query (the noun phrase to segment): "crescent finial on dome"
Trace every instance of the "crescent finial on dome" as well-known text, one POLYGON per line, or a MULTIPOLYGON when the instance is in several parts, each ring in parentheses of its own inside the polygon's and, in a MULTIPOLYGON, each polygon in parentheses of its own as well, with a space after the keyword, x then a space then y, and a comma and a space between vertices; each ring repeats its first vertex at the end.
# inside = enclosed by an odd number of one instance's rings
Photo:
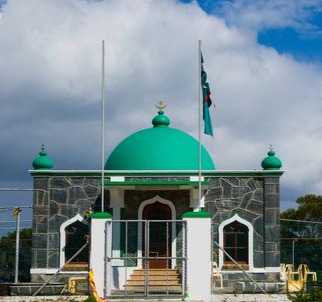
POLYGON ((170 122, 169 118, 165 115, 164 114, 164 110, 162 109, 166 108, 166 103, 162 101, 159 101, 156 105, 156 106, 159 110, 158 111, 158 115, 153 118, 152 123, 154 127, 163 126, 169 126, 170 122))
POLYGON ((164 110, 166 107, 167 106, 165 102, 160 100, 160 101, 157 102, 155 106, 160 110, 164 110))

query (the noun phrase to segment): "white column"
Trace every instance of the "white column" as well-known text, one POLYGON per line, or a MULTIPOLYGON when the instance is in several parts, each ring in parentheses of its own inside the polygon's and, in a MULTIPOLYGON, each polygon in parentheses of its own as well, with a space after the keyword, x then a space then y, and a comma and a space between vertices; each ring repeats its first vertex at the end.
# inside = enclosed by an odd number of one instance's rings
POLYGON ((189 207, 193 209, 193 211, 197 211, 199 206, 199 193, 198 188, 193 188, 190 192, 190 202, 189 207))
POLYGON ((106 291, 104 294, 105 268, 106 268, 105 261, 107 246, 110 246, 106 241, 105 234, 105 230, 107 221, 111 221, 112 216, 107 213, 100 212, 92 214, 91 225, 91 240, 90 263, 90 267, 93 271, 97 293, 101 297, 105 297, 106 291))
POLYGON ((185 300, 196 301, 194 300, 203 301, 210 301, 211 295, 211 215, 205 212, 188 212, 183 215, 183 219, 187 222, 187 272, 187 296, 185 300))
MULTIPOLYGON (((113 210, 113 220, 121 220, 121 208, 124 208, 124 192, 122 189, 116 188, 111 188, 110 191, 110 206, 113 210)), ((113 240, 113 256, 117 258, 121 256, 120 248, 121 230, 121 224, 122 223, 118 222, 113 224, 113 235, 114 233, 113 240)), ((123 261, 119 259, 114 259, 112 265, 120 266, 124 266, 124 261, 123 261)))

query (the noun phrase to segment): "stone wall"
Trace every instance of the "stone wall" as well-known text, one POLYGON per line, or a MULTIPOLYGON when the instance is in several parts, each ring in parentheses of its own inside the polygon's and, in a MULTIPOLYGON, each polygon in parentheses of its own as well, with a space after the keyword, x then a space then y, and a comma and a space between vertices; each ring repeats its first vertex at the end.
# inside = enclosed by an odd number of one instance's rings
POLYGON ((55 268, 59 267, 59 255, 60 233, 60 227, 62 223, 78 214, 83 215, 88 211, 98 198, 100 193, 100 179, 81 177, 77 178, 59 177, 44 177, 39 178, 35 177, 34 182, 33 220, 32 255, 32 268, 55 268))
POLYGON ((152 198, 158 195, 162 198, 171 201, 174 205, 176 209, 176 219, 180 220, 182 215, 186 212, 190 210, 189 206, 190 198, 190 194, 189 190, 165 190, 161 191, 155 190, 126 190, 124 196, 125 219, 138 219, 138 211, 140 204, 144 201, 152 198))
POLYGON ((231 177, 209 178, 210 185, 205 197, 206 210, 213 215, 213 238, 218 244, 219 240, 218 229, 220 224, 236 214, 251 223, 254 228, 254 236, 253 240, 254 248, 254 268, 275 267, 279 267, 280 256, 279 241, 279 178, 231 177))
MULTIPOLYGON (((221 223, 238 213, 239 216, 252 224, 254 228, 254 268, 279 267, 279 177, 249 177, 213 176, 208 178, 209 188, 205 195, 206 210, 213 214, 214 232, 214 240, 218 242, 218 228, 221 223)), ((96 211, 100 211, 101 206, 100 195, 100 176, 82 177, 55 176, 41 177, 34 176, 33 240, 32 257, 32 268, 59 268, 60 225, 78 214, 82 215, 92 207, 96 211)), ((125 190, 124 195, 124 219, 137 219, 138 207, 142 201, 153 198, 157 195, 174 203, 176 210, 176 218, 181 219, 182 214, 190 210, 189 206, 191 197, 189 189, 181 190, 144 190, 125 190)), ((109 191, 105 189, 105 209, 109 209, 110 200, 109 191)), ((140 177, 125 179, 128 180, 148 181, 150 178, 140 177)), ((187 180, 187 177, 182 177, 182 180, 187 180)))

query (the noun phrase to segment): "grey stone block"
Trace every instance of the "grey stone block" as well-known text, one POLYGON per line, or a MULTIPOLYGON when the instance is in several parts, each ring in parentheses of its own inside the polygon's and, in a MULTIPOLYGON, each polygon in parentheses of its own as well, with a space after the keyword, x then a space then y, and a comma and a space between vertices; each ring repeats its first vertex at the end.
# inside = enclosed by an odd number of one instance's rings
POLYGON ((37 249, 36 253, 36 257, 37 261, 36 266, 38 268, 46 268, 47 266, 47 250, 41 249, 37 249))
POLYGON ((245 208, 250 211, 258 214, 262 214, 263 212, 263 202, 254 200, 251 200, 251 202, 249 202, 247 207, 245 208))
POLYGON ((56 202, 57 203, 66 204, 67 202, 67 190, 63 189, 52 189, 50 192, 50 198, 51 202, 52 200, 56 202))
POLYGON ((246 187, 233 187, 232 190, 232 197, 238 199, 236 198, 240 199, 243 198, 244 195, 250 192, 251 192, 250 188, 246 187))
POLYGON ((265 266, 268 267, 279 267, 280 265, 280 257, 279 253, 275 252, 271 252, 265 251, 265 266))
POLYGON ((47 234, 34 234, 33 232, 32 238, 33 248, 38 248, 40 249, 47 248, 47 234))
POLYGON ((68 189, 68 203, 71 204, 75 202, 80 199, 86 199, 87 197, 83 189, 84 188, 78 187, 72 187, 68 189))
POLYGON ((72 186, 68 179, 64 178, 52 178, 50 182, 50 186, 52 190, 55 189, 66 189, 72 186))
POLYGON ((258 267, 259 268, 264 266, 264 251, 254 251, 254 267, 258 267))
POLYGON ((53 251, 49 251, 48 254, 48 267, 51 268, 55 268, 59 267, 59 252, 57 249, 53 251))

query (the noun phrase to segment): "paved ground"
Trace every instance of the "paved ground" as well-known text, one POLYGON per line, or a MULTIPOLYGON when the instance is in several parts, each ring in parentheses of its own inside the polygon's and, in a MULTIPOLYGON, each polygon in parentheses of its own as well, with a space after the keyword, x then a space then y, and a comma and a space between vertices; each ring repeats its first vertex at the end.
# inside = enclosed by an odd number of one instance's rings
POLYGON ((230 294, 223 294, 219 295, 213 295, 212 297, 212 301, 217 302, 290 302, 290 300, 288 299, 286 294, 236 294, 238 295, 230 294))
MULTIPOLYGON (((211 301, 204 301, 207 302, 290 302, 290 301, 285 294, 235 294, 221 294, 219 295, 212 295, 211 301)), ((0 298, 0 302, 68 302, 66 301, 75 302, 80 302, 85 300, 88 296, 41 296, 37 297, 27 296, 5 296, 0 298)), ((152 299, 144 300, 129 299, 127 300, 113 299, 112 302, 140 302, 144 301, 153 302, 158 302, 162 301, 169 302, 177 302, 181 300, 171 300, 167 299, 161 300, 150 300, 152 299)))

